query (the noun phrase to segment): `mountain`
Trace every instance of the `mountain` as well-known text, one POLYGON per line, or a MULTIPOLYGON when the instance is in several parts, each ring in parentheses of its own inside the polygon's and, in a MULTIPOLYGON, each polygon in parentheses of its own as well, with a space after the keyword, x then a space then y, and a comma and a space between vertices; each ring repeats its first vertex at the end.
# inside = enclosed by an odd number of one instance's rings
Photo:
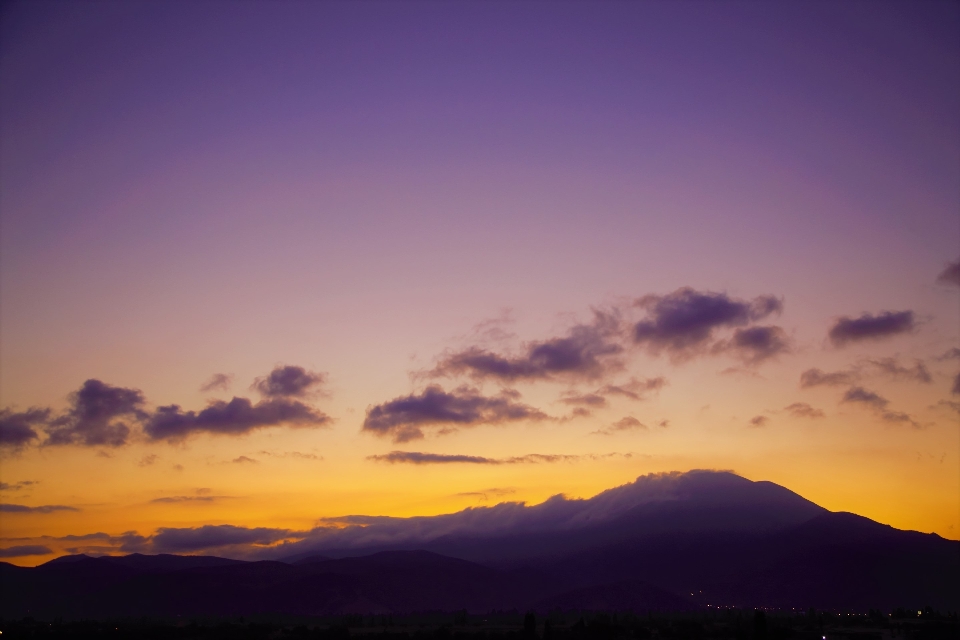
POLYGON ((719 606, 854 610, 932 607, 954 612, 960 599, 960 542, 893 528, 853 514, 830 512, 775 484, 749 481, 729 473, 696 472, 647 476, 584 501, 554 498, 531 508, 515 502, 431 518, 371 518, 298 546, 298 553, 280 560, 242 561, 207 556, 141 555, 110 557, 67 556, 31 569, 0 563, 0 617, 72 617, 285 614, 321 615, 451 610, 535 609, 682 610, 719 606))

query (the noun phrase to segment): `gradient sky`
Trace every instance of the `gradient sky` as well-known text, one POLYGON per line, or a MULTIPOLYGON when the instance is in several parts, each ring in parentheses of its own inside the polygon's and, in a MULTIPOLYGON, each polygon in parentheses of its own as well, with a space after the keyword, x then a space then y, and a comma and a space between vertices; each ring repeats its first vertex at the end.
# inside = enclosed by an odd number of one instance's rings
POLYGON ((117 548, 119 534, 209 525, 306 530, 323 518, 353 514, 426 516, 516 499, 533 505, 557 493, 585 497, 654 472, 710 467, 779 483, 832 510, 852 511, 894 526, 960 538, 960 157, 960 10, 955 2, 871 2, 477 2, 40 2, 6 3, 0 11, 0 476, 0 556, 28 566, 84 546, 98 532, 102 552, 117 548))

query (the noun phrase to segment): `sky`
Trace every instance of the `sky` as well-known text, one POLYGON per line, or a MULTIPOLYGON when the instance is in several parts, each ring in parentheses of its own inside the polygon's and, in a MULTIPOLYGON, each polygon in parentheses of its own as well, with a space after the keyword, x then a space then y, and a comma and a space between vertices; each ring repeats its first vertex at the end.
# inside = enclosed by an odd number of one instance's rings
POLYGON ((12 2, 0 12, 0 560, 31 566, 65 553, 186 549, 162 544, 164 537, 216 533, 186 550, 225 555, 262 551, 344 516, 428 516, 515 502, 536 505, 557 494, 583 499, 649 474, 712 468, 783 485, 830 510, 854 512, 893 526, 960 539, 960 14, 957 3, 868 2, 281 2, 12 2))

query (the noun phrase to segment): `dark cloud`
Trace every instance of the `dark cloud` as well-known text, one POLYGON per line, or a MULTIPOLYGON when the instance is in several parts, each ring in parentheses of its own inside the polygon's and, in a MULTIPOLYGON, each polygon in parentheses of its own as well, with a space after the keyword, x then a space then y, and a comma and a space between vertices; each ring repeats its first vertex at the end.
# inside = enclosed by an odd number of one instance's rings
POLYGON ((5 513, 35 513, 46 514, 65 511, 70 512, 77 512, 81 510, 75 507, 60 505, 45 505, 33 507, 23 505, 4 503, 0 503, 0 512, 5 513))
POLYGON ((0 558, 11 558, 51 554, 53 552, 48 547, 40 545, 21 545, 4 548, 0 548, 0 558))
POLYGON ((813 407, 807 403, 794 403, 784 408, 791 414, 796 417, 800 417, 816 419, 826 417, 823 411, 813 407))
POLYGON ((723 293, 699 292, 689 288, 683 288, 664 296, 646 296, 637 303, 648 311, 648 318, 637 323, 633 330, 633 339, 639 344, 645 345, 655 354, 665 351, 677 359, 686 358, 698 352, 711 342, 715 329, 744 326, 782 310, 782 301, 772 296, 761 296, 750 302, 732 298, 723 293))
POLYGON ((26 480, 13 483, 0 482, 0 491, 18 491, 34 485, 39 484, 39 481, 30 480, 26 480))
POLYGON ((520 380, 565 379, 596 379, 623 367, 616 356, 625 350, 617 341, 620 334, 620 319, 614 314, 595 311, 594 323, 576 325, 563 337, 528 343, 522 355, 515 357, 504 356, 479 347, 472 347, 444 357, 429 374, 431 377, 468 375, 476 379, 495 379, 508 382, 520 380))
POLYGON ((160 528, 150 540, 151 550, 157 553, 181 553, 235 545, 268 545, 290 537, 294 533, 289 530, 269 528, 248 528, 229 525, 207 525, 196 528, 160 528))
POLYGON ((561 401, 567 404, 576 405, 582 405, 592 407, 601 407, 606 405, 606 398, 601 395, 595 393, 579 394, 573 392, 569 392, 563 397, 561 401))
POLYGON ((612 435, 619 432, 637 430, 646 430, 648 427, 633 416, 626 416, 604 429, 598 430, 591 433, 601 435, 612 435))
POLYGON ((766 417, 761 415, 757 415, 749 420, 749 426, 754 427, 765 427, 769 423, 769 419, 766 417))
POLYGON ((960 286, 960 258, 957 261, 949 263, 938 276, 936 282, 942 284, 947 284, 960 286))
POLYGON ((955 347, 948 350, 941 355, 935 358, 938 361, 942 361, 954 359, 960 359, 960 348, 955 347))
POLYGON ((869 363, 875 367, 882 373, 896 380, 906 379, 928 384, 932 382, 932 377, 925 365, 920 359, 916 360, 914 367, 906 367, 900 364, 896 358, 889 357, 876 360, 868 360, 869 363))
POLYGON ((219 391, 224 391, 228 390, 233 380, 234 376, 230 374, 216 373, 211 376, 200 388, 201 392, 219 391))
POLYGON ((81 388, 70 396, 72 407, 63 415, 50 422, 46 429, 48 437, 44 444, 51 445, 109 446, 114 447, 125 445, 131 431, 129 425, 117 419, 125 417, 135 421, 144 419, 146 415, 142 408, 145 402, 143 394, 139 390, 112 386, 95 379, 86 380, 81 388))
POLYGON ((960 373, 958 373, 954 379, 953 385, 951 391, 951 393, 956 395, 960 394, 960 373))
POLYGON ((419 395, 413 394, 395 399, 368 409, 362 429, 380 436, 390 435, 396 443, 423 438, 423 427, 470 427, 483 424, 497 424, 528 420, 535 421, 547 419, 547 415, 537 409, 514 401, 512 396, 484 397, 476 388, 462 387, 448 393, 436 385, 430 385, 419 395))
POLYGON ((918 423, 908 414, 902 412, 888 411, 883 411, 879 414, 882 421, 898 424, 906 424, 914 428, 919 429, 923 427, 918 423))
POLYGON ((828 335, 830 340, 835 346, 840 347, 852 342, 885 338, 912 331, 915 327, 915 320, 913 311, 906 310, 897 312, 885 311, 875 315, 866 313, 855 319, 844 317, 839 318, 829 331, 828 335))
POLYGON ((406 463, 419 465, 427 464, 465 463, 472 464, 500 464, 500 460, 478 456, 437 454, 418 452, 393 451, 386 454, 368 456, 369 460, 393 463, 406 463))
POLYGON ((779 355, 792 352, 790 341, 783 328, 776 326, 757 326, 736 329, 731 339, 718 343, 714 350, 730 352, 736 355, 747 364, 754 365, 779 355))
POLYGON ((826 373, 816 367, 805 371, 801 374, 800 383, 800 388, 808 388, 816 386, 843 386, 851 384, 855 382, 857 377, 856 373, 852 371, 842 371, 826 373))
POLYGON ((860 387, 851 387, 844 395, 841 402, 852 403, 860 403, 868 405, 876 409, 880 410, 884 409, 889 404, 888 400, 873 392, 860 387))
POLYGON ((300 366, 283 366, 274 368, 266 377, 258 378, 254 383, 253 388, 267 398, 279 398, 302 397, 306 395, 325 381, 325 375, 321 373, 310 372, 300 366))
POLYGON ((149 439, 177 441, 198 433, 206 433, 226 435, 242 435, 257 429, 285 424, 298 427, 320 427, 332 421, 328 416, 298 401, 284 398, 267 399, 255 404, 245 398, 234 397, 230 402, 214 401, 200 412, 184 411, 177 405, 161 406, 146 421, 143 428, 149 439))
POLYGON ((50 414, 50 409, 32 408, 23 412, 14 412, 10 409, 0 410, 0 448, 12 450, 18 450, 33 441, 38 439, 38 434, 34 427, 38 427, 46 423, 50 414))

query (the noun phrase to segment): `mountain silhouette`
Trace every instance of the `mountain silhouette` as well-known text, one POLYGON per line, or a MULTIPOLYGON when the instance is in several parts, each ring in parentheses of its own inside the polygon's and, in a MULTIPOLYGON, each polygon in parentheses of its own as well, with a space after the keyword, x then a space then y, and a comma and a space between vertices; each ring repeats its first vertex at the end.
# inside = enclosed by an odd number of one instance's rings
POLYGON ((729 472, 648 475, 584 501, 557 497, 532 507, 512 503, 429 518, 356 518, 352 526, 297 547, 297 552, 275 560, 245 561, 206 556, 134 555, 112 557, 66 556, 31 569, 0 562, 0 617, 77 617, 201 615, 392 613, 466 610, 479 613, 497 609, 584 609, 660 611, 732 606, 858 610, 927 607, 953 611, 960 600, 960 543, 929 534, 899 530, 853 514, 830 512, 775 483, 748 481, 729 472))

